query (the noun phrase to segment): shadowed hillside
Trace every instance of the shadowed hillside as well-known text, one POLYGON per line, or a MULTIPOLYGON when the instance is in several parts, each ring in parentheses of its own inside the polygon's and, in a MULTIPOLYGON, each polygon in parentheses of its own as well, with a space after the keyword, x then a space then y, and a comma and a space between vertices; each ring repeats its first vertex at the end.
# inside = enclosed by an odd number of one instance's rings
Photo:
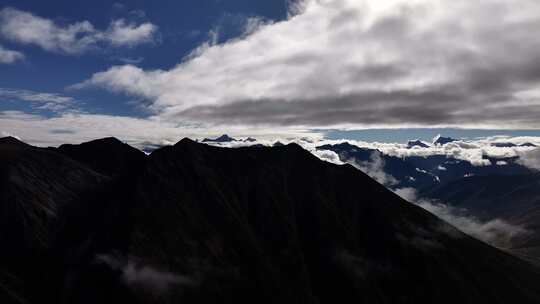
MULTIPOLYGON (((25 288, 16 291, 31 303, 50 301, 62 303, 194 303, 236 302, 257 303, 327 303, 343 302, 392 303, 466 303, 481 302, 504 303, 540 303, 540 271, 528 263, 467 236, 425 211, 403 200, 350 165, 339 166, 321 161, 297 145, 262 148, 222 149, 201 144, 185 139, 173 146, 159 149, 146 158, 138 158, 120 171, 99 169, 112 167, 93 163, 84 158, 9 142, 0 146, 0 155, 7 155, 11 165, 21 169, 10 172, 1 184, 2 208, 17 201, 37 209, 42 203, 34 198, 47 199, 50 205, 61 207, 59 226, 42 226, 28 242, 29 246, 40 243, 37 235, 55 235, 50 246, 44 246, 45 257, 40 260, 21 255, 21 260, 35 263, 35 271, 21 271, 18 276, 25 288), (48 269, 52 274, 47 279, 35 280, 31 275, 48 269), (8 191, 15 183, 28 190, 14 193, 8 191), (33 174, 23 174, 29 168, 37 168, 33 174)), ((36 226, 42 218, 28 218, 9 208, 11 218, 36 226)), ((124 145, 108 145, 101 142, 99 150, 107 149, 111 155, 122 155, 124 145)), ((94 155, 81 144, 77 155, 94 155)), ((3 226, 2 235, 13 228, 3 226)), ((13 264, 13 272, 21 268, 13 264)), ((28 251, 24 246, 15 250, 28 251)))

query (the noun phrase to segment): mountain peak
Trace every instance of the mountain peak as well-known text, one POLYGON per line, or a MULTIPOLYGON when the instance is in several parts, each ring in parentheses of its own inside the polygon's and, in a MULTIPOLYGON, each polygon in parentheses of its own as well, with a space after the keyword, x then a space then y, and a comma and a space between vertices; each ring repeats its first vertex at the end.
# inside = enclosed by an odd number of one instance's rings
POLYGON ((114 137, 104 137, 106 138, 97 139, 86 142, 84 142, 80 144, 64 144, 59 147, 59 149, 69 149, 73 147, 82 146, 97 148, 106 148, 110 149, 112 147, 119 147, 124 145, 126 143, 124 143, 120 140, 114 137))
POLYGON ((25 143, 14 137, 10 136, 9 136, 7 137, 0 138, 0 144, 8 145, 27 146, 29 145, 25 143))
POLYGON ((429 148, 430 146, 422 141, 418 139, 414 140, 409 140, 407 144, 407 148, 410 149, 414 147, 429 148))
POLYGON ((113 137, 109 137, 90 141, 77 145, 71 144, 65 144, 60 146, 57 151, 77 161, 86 165, 95 171, 108 176, 115 176, 123 173, 129 171, 133 165, 143 161, 146 157, 143 152, 113 137))
POLYGON ((444 137, 440 134, 433 138, 433 145, 443 145, 452 142, 456 141, 457 140, 450 137, 444 137))
POLYGON ((174 145, 175 147, 187 145, 192 145, 197 144, 199 143, 187 137, 186 137, 182 139, 174 145))
POLYGON ((229 142, 237 141, 237 140, 231 137, 226 134, 223 135, 215 139, 206 138, 202 141, 203 143, 212 142, 220 143, 229 142))

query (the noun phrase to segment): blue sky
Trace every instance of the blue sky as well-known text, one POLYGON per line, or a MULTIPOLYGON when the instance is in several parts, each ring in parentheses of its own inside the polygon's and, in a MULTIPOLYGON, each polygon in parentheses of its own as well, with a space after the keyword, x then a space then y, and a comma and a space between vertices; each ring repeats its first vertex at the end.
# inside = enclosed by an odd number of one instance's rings
MULTIPOLYGON (((266 0, 229 0, 225 1, 213 0, 181 1, 170 0, 113 2, 109 1, 53 1, 3 0, 0 8, 10 7, 52 20, 60 24, 68 24, 85 20, 89 21, 98 29, 106 29, 112 20, 123 18, 138 22, 151 22, 160 29, 155 42, 134 47, 108 48, 73 56, 67 56, 46 51, 36 46, 19 44, 6 39, 0 40, 2 46, 23 52, 26 58, 24 62, 18 64, 2 65, 0 69, 0 87, 30 90, 38 92, 60 92, 84 102, 82 109, 90 112, 143 117, 149 114, 129 103, 132 98, 118 94, 112 94, 99 90, 65 91, 66 87, 84 80, 94 73, 104 70, 113 65, 123 64, 124 59, 130 59, 143 69, 168 69, 179 63, 181 59, 206 40, 211 30, 217 30, 219 34, 219 41, 222 42, 240 35, 245 19, 254 16, 274 20, 280 20, 286 17, 286 1, 266 0)), ((24 109, 30 110, 27 105, 1 100, 0 110, 24 109)))
POLYGON ((429 139, 437 134, 470 138, 495 135, 538 136, 540 111, 540 37, 535 34, 540 14, 540 3, 535 0, 514 0, 510 6, 501 2, 439 1, 420 0, 416 1, 343 0, 338 1, 298 0, 256 0, 140 1, 55 1, 5 0, 0 3, 0 133, 43 145, 82 141, 98 137, 115 136, 130 142, 173 142, 184 136, 203 137, 228 133, 234 136, 275 137, 321 137, 404 142, 411 138, 429 139), (519 45, 509 57, 507 45, 519 45))

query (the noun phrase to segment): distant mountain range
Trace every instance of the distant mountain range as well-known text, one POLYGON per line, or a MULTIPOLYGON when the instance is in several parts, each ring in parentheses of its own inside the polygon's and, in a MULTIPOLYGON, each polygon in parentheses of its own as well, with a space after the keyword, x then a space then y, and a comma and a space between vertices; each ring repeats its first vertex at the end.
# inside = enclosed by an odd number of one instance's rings
POLYGON ((225 134, 213 139, 209 138, 205 138, 200 142, 205 143, 225 143, 238 142, 242 142, 253 143, 257 141, 258 140, 252 137, 248 137, 242 140, 240 139, 236 139, 226 134, 225 134))
POLYGON ((343 162, 354 162, 358 164, 364 163, 372 161, 373 154, 381 158, 382 167, 379 169, 396 179, 396 183, 387 186, 393 189, 408 187, 412 187, 419 190, 426 188, 432 188, 459 179, 469 176, 480 176, 497 174, 498 175, 515 175, 528 174, 532 172, 530 169, 518 163, 516 157, 495 158, 484 156, 487 165, 479 166, 475 166, 469 161, 450 157, 446 155, 435 155, 419 156, 399 157, 387 155, 378 150, 358 147, 348 143, 343 143, 334 145, 323 145, 316 148, 319 150, 326 150, 335 152, 343 162))
MULTIPOLYGON (((371 162, 374 154, 381 159, 379 170, 392 177, 393 183, 385 185, 390 189, 413 188, 418 190, 419 197, 462 209, 468 215, 485 221, 500 219, 527 229, 527 233, 512 240, 511 246, 514 251, 540 261, 540 174, 518 163, 518 157, 496 158, 484 156, 487 165, 477 166, 468 161, 454 158, 444 155, 437 155, 402 157, 388 156, 377 150, 362 148, 346 143, 334 145, 323 145, 316 149, 336 152, 342 162, 359 164, 371 162)), ((434 141, 442 144, 450 140, 446 138, 439 137, 434 141)))
MULTIPOLYGON (((374 154, 383 159, 381 170, 397 179, 397 183, 389 186, 394 189, 405 187, 412 187, 419 190, 436 187, 464 178, 472 176, 487 176, 496 175, 513 176, 531 174, 535 173, 531 169, 520 164, 517 157, 502 157, 498 158, 483 155, 484 165, 476 165, 467 160, 455 158, 451 156, 435 154, 420 156, 412 156, 398 157, 385 154, 379 150, 359 147, 346 142, 341 144, 317 146, 317 150, 334 151, 343 162, 353 162, 358 163, 369 162, 374 154)), ((434 145, 443 145, 457 140, 451 138, 439 136, 434 139, 434 145)), ((422 144, 428 146, 420 141, 409 141, 408 147, 418 147, 422 144)), ((520 147, 530 147, 535 145, 529 144, 524 144, 520 147)))
POLYGON ((429 145, 420 140, 412 140, 407 143, 407 147, 410 149, 417 147, 422 148, 428 148, 429 146, 429 145))
POLYGON ((219 137, 214 139, 206 138, 201 141, 204 143, 213 143, 211 142, 218 143, 232 142, 237 141, 237 140, 225 134, 219 137))
POLYGON ((391 303, 540 303, 540 268, 467 236, 424 210, 402 199, 350 165, 335 165, 322 161, 295 144, 272 147, 218 148, 184 139, 173 146, 160 148, 147 155, 115 139, 107 139, 56 148, 37 148, 10 138, 0 139, 0 226, 0 303, 331 303, 342 302, 391 303))

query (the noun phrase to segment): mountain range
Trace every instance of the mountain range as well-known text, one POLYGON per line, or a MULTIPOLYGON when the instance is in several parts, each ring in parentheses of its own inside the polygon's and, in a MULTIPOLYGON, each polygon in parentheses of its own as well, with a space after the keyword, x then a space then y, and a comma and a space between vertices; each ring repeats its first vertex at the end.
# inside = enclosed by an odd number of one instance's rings
MULTIPOLYGON (((332 151, 338 154, 341 161, 355 164, 361 169, 368 163, 373 163, 374 154, 381 166, 376 169, 392 177, 386 179, 394 182, 385 184, 389 189, 396 190, 406 188, 412 188, 417 190, 419 199, 425 199, 459 209, 466 215, 485 221, 498 219, 523 228, 526 232, 512 240, 509 246, 513 250, 536 260, 540 260, 540 190, 540 177, 538 173, 520 164, 517 157, 496 158, 485 156, 486 164, 482 166, 477 166, 466 160, 458 159, 444 155, 436 155, 399 157, 387 155, 377 150, 357 147, 348 143, 333 145, 322 145, 316 149, 332 151)), ((444 138, 443 142, 448 142, 450 138, 444 138)), ((442 137, 438 137, 436 141, 440 141, 442 137)))
POLYGON ((336 165, 322 161, 296 144, 268 147, 218 148, 185 139, 172 146, 162 147, 147 155, 113 138, 54 148, 34 148, 11 137, 0 140, 0 217, 2 248, 0 252, 0 302, 5 303, 267 303, 325 303, 348 302, 387 303, 540 303, 540 267, 468 236, 424 210, 404 200, 351 165, 336 165))

